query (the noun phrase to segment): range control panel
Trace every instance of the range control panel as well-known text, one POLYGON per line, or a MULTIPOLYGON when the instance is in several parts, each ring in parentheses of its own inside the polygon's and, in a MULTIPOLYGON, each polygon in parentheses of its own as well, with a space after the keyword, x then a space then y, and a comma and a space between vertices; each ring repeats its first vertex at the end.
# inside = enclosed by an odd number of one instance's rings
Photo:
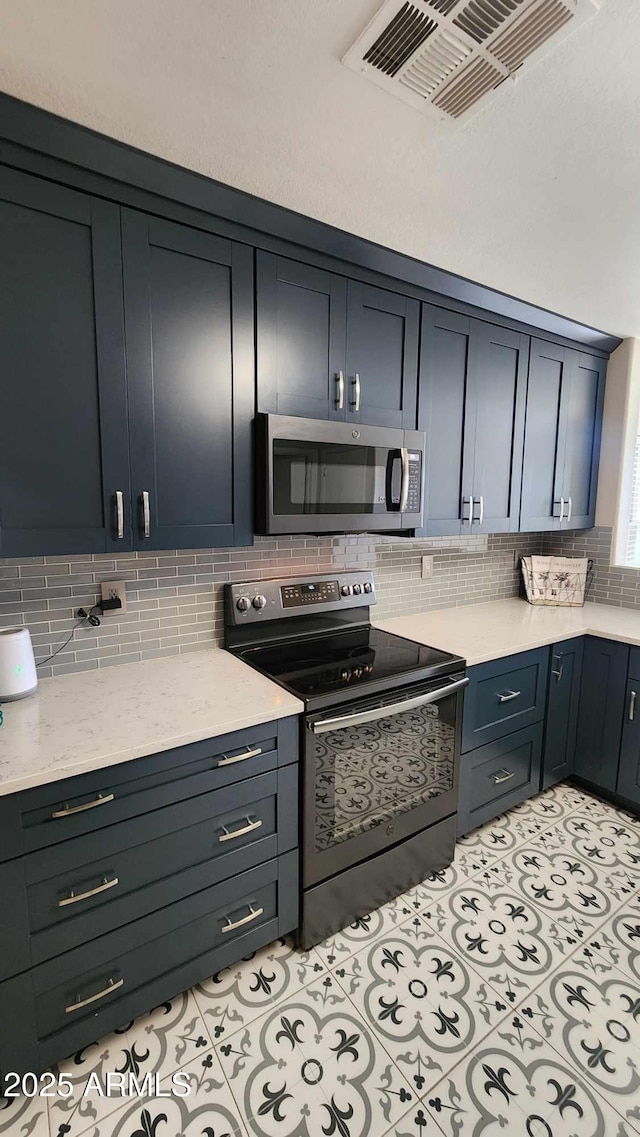
POLYGON ((311 609, 315 612, 329 612, 349 608, 374 604, 376 600, 374 579, 372 572, 343 572, 320 577, 310 577, 301 579, 289 578, 226 585, 226 623, 238 626, 242 624, 295 616, 311 609))

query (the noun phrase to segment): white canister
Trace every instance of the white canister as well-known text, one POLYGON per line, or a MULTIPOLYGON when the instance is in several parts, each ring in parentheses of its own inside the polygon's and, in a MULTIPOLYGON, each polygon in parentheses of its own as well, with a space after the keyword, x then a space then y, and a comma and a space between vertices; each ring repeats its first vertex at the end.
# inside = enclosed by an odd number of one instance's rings
POLYGON ((9 627, 0 629, 0 702, 23 698, 36 690, 38 681, 30 632, 27 627, 9 627))

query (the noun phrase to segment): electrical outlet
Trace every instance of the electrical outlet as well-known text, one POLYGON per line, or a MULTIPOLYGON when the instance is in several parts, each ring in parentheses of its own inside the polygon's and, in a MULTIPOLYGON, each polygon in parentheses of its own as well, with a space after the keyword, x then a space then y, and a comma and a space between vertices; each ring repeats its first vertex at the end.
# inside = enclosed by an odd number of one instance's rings
POLYGON ((105 600, 118 598, 121 602, 121 607, 117 609, 108 610, 103 613, 103 617, 119 616, 126 611, 126 583, 120 580, 101 582, 101 599, 105 600))
POLYGON ((422 556, 422 570, 421 574, 423 579, 429 578, 433 575, 434 563, 434 559, 432 555, 422 556))

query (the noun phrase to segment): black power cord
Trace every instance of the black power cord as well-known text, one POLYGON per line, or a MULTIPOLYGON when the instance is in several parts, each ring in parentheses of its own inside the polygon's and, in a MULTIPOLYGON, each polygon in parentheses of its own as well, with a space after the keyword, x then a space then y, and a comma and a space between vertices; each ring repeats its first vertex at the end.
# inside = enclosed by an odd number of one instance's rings
MULTIPOLYGON (((47 663, 65 649, 74 637, 78 629, 86 622, 95 627, 100 626, 101 621, 95 614, 96 610, 103 611, 103 604, 111 603, 104 601, 93 606, 87 614, 85 608, 79 608, 77 613, 79 618, 77 622, 64 642, 53 652, 42 660, 36 661, 35 666, 37 668, 47 663)), ((121 607, 120 601, 118 601, 116 606, 121 607)), ((109 605, 115 607, 116 605, 109 605)))

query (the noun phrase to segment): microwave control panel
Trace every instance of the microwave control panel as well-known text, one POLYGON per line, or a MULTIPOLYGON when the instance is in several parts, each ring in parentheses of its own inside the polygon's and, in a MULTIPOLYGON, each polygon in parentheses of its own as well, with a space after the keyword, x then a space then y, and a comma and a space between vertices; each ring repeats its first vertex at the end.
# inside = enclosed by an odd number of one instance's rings
POLYGON ((408 465, 409 469, 408 482, 408 491, 405 512, 410 513, 419 513, 421 508, 422 464, 422 456, 420 452, 408 450, 408 465))
POLYGON ((344 572, 324 577, 290 578, 230 584, 226 586, 226 623, 237 626, 242 624, 299 615, 312 608, 314 612, 328 612, 363 606, 368 606, 376 602, 375 585, 372 572, 344 572))

